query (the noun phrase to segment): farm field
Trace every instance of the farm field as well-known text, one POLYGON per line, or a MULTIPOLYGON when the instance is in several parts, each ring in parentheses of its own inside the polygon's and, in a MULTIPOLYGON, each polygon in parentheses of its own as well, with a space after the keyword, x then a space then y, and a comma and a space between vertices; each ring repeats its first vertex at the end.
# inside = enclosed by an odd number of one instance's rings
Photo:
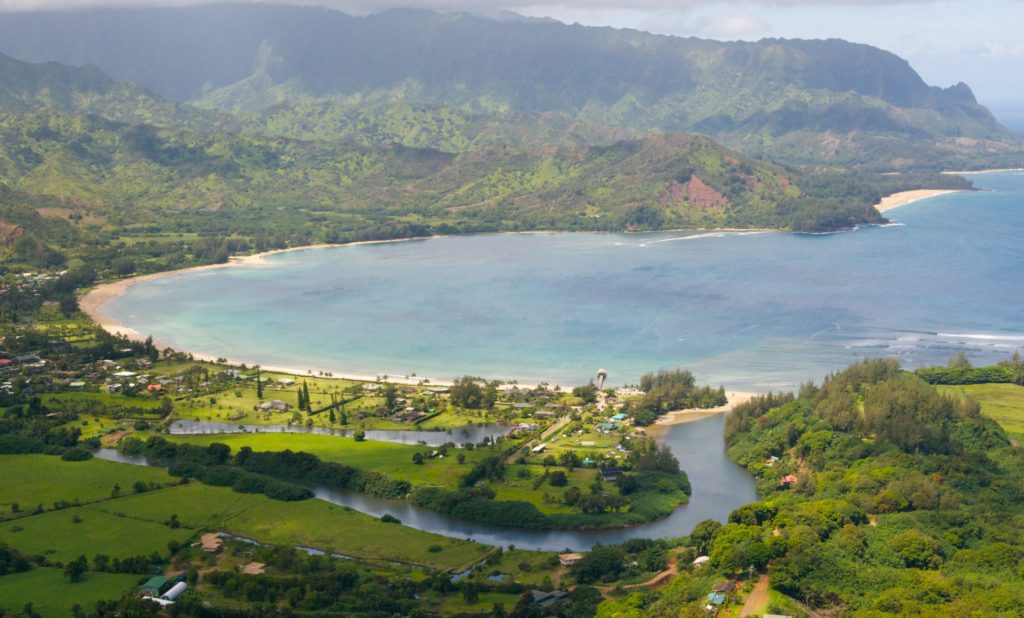
POLYGON ((135 482, 169 484, 177 481, 162 469, 124 465, 97 459, 79 462, 66 462, 55 456, 43 455, 0 455, 0 518, 9 518, 18 514, 12 512, 12 505, 18 503, 20 511, 29 511, 40 505, 49 509, 56 501, 75 502, 87 502, 108 498, 111 494, 115 485, 119 485, 123 493, 130 493, 135 482))
POLYGON ((23 610, 27 604, 32 603, 32 610, 45 618, 64 618, 71 615, 73 606, 77 604, 87 611, 93 610, 98 601, 118 599, 147 577, 138 575, 87 572, 78 583, 70 583, 59 568, 35 568, 29 571, 0 577, 0 609, 5 610, 12 615, 23 610))

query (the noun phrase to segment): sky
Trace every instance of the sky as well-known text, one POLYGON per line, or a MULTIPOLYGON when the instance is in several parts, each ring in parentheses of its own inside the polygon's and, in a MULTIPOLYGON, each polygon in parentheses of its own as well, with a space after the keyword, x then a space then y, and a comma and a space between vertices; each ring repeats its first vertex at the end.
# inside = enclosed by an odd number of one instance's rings
MULTIPOLYGON (((444 11, 461 10, 487 14, 508 10, 532 17, 550 17, 566 23, 632 28, 660 34, 731 40, 756 40, 767 37, 800 38, 839 38, 878 46, 907 59, 929 84, 945 87, 963 81, 970 85, 981 102, 993 109, 1001 119, 1024 126, 1024 35, 1024 0, 540 0, 278 0, 301 4, 318 4, 361 15, 395 7, 427 8, 444 11)), ((156 4, 150 0, 0 0, 0 10, 26 10, 105 5, 136 6, 156 4)), ((157 0, 161 4, 194 4, 207 0, 157 0)))

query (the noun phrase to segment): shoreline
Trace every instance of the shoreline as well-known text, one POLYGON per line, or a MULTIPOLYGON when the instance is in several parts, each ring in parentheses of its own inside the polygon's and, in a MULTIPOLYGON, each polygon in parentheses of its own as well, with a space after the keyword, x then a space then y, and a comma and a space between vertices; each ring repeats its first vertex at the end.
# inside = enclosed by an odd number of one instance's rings
POLYGON ((944 171, 940 174, 951 175, 972 175, 994 173, 1017 172, 1024 172, 1024 168, 997 168, 995 169, 976 170, 954 171, 944 171))
POLYGON ((960 192, 963 190, 947 189, 922 189, 894 193, 883 197, 874 207, 882 214, 893 209, 915 202, 947 194, 960 192))
POLYGON ((671 411, 657 418, 654 423, 647 427, 646 431, 650 434, 659 435, 673 426, 698 421, 716 415, 729 413, 738 405, 747 402, 763 393, 747 391, 726 391, 727 404, 713 408, 694 408, 671 411))
MULTIPOLYGON (((123 296, 133 286, 144 282, 196 272, 238 266, 269 266, 266 258, 270 256, 317 249, 325 249, 448 238, 462 235, 438 234, 428 236, 307 245, 273 250, 240 256, 231 256, 226 263, 201 265, 98 283, 78 299, 79 309, 108 333, 141 343, 150 337, 124 325, 104 312, 104 306, 114 299, 123 296)), ((425 382, 441 386, 450 386, 453 382, 422 376, 399 377, 384 373, 374 375, 342 371, 338 372, 324 368, 308 368, 304 371, 298 368, 272 365, 260 365, 261 369, 276 373, 300 376, 328 373, 335 378, 366 382, 375 382, 386 376, 388 382, 413 386, 425 382)), ((875 207, 882 213, 913 202, 955 192, 959 190, 925 190, 899 192, 883 197, 875 207)), ((691 228, 663 230, 654 233, 672 233, 691 232, 695 235, 713 233, 786 232, 781 230, 761 228, 691 228)), ((577 233, 557 230, 529 230, 521 231, 488 232, 493 235, 519 235, 577 233)), ((718 411, 684 411, 670 412, 666 417, 676 418, 676 414, 689 413, 689 420, 699 420, 693 414, 707 415, 725 412, 725 408, 740 402, 731 402, 718 411)), ((218 362, 215 356, 175 349, 176 351, 188 353, 198 361, 218 362)), ((252 363, 226 358, 227 363, 235 365, 254 365, 252 363)), ((158 349, 170 347, 154 337, 153 342, 158 349)), ((593 234, 632 234, 638 232, 597 232, 593 234)), ((655 422, 662 425, 688 421, 659 421, 655 422)), ((534 385, 516 383, 519 387, 530 388, 534 385)), ((747 399, 756 393, 746 393, 747 399)))
MULTIPOLYGON (((267 257, 275 255, 318 249, 325 249, 448 238, 458 236, 449 234, 378 240, 356 241, 348 243, 325 243, 278 249, 242 256, 231 256, 226 263, 201 265, 98 283, 78 299, 79 309, 104 330, 112 335, 123 336, 132 341, 142 342, 152 335, 145 335, 121 323, 104 312, 104 306, 112 300, 124 296, 132 286, 149 281, 197 272, 240 266, 268 267, 267 257)), ((321 372, 330 373, 332 378, 366 382, 376 382, 386 377, 388 382, 405 385, 417 385, 424 383, 440 386, 451 386, 453 381, 436 379, 426 376, 406 376, 402 374, 381 373, 376 375, 348 372, 316 367, 302 369, 278 365, 266 365, 226 358, 228 364, 253 366, 257 364, 265 371, 296 376, 319 376, 321 372)), ((696 234, 715 232, 727 233, 772 232, 780 231, 760 228, 696 228, 686 229, 661 230, 656 233, 692 232, 696 234)), ((191 354, 194 359, 206 362, 217 362, 218 358, 207 354, 174 348, 153 337, 153 344, 159 349, 170 347, 176 351, 191 354)), ((487 233, 497 235, 521 235, 575 233, 555 230, 530 230, 526 231, 498 232, 487 233)), ((529 389, 537 386, 516 381, 516 386, 529 389)), ((637 232, 591 232, 597 234, 623 233, 628 234, 637 232)), ((516 379, 506 377, 505 382, 516 379)))

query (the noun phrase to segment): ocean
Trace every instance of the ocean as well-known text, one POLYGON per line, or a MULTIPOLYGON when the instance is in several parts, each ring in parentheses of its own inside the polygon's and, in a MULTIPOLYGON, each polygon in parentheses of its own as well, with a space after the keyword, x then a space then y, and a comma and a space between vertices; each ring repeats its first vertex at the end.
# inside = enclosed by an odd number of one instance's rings
POLYGON ((245 265, 177 274, 139 283, 103 307, 104 313, 136 331, 176 348, 244 362, 342 374, 411 376, 448 380, 466 374, 505 380, 568 386, 586 382, 604 367, 610 384, 636 384, 644 371, 680 367, 692 370, 701 382, 743 390, 789 389, 866 357, 895 357, 907 368, 944 363, 960 350, 977 363, 999 362, 1024 345, 1024 173, 1008 172, 971 176, 981 191, 950 194, 906 205, 887 213, 894 223, 833 234, 812 235, 775 232, 611 234, 579 233, 480 235, 305 250, 268 256, 264 265, 245 265))

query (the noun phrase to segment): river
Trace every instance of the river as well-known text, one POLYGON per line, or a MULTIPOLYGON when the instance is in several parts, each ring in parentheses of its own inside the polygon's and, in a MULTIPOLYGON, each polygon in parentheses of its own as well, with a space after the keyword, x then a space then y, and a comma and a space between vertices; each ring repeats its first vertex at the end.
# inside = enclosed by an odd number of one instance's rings
MULTIPOLYGON (((661 437, 670 447, 689 476, 693 489, 690 503, 677 509, 668 517, 648 524, 622 529, 591 531, 529 531, 476 524, 417 507, 404 500, 384 500, 349 491, 342 491, 319 487, 315 489, 317 498, 354 509, 378 517, 386 513, 398 517, 404 525, 456 538, 471 539, 485 544, 552 551, 589 549, 596 543, 616 543, 634 537, 669 538, 688 535, 695 524, 706 519, 725 521, 732 509, 757 500, 755 482, 745 471, 729 459, 725 451, 722 435, 724 416, 718 415, 703 420, 672 426, 661 437)), ((108 460, 139 465, 149 465, 144 457, 124 455, 113 449, 100 449, 95 455, 108 460)))

